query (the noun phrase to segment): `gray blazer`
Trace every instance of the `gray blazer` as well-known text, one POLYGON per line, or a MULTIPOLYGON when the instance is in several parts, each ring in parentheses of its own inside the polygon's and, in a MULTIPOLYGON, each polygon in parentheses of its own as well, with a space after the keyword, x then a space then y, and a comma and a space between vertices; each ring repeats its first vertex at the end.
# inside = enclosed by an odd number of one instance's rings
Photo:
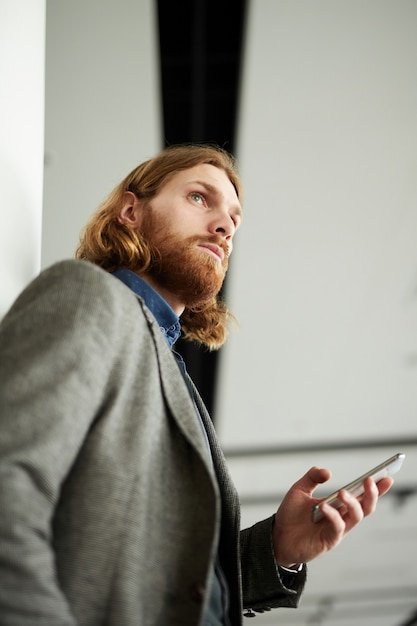
POLYGON ((230 588, 232 625, 241 624, 242 588, 245 606, 296 606, 305 579, 302 575, 298 591, 285 588, 277 574, 270 543, 271 518, 239 533, 239 502, 209 417, 197 392, 196 397, 212 448, 209 453, 190 395, 179 369, 153 317, 140 298, 106 272, 84 261, 63 261, 46 270, 26 288, 0 324, 0 626, 196 626, 201 623, 217 547, 230 588))

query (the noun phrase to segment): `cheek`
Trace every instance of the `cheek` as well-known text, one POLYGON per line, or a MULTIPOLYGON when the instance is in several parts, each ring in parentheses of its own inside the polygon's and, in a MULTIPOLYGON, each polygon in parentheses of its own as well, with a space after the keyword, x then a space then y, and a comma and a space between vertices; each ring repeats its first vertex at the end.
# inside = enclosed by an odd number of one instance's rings
POLYGON ((168 234, 172 232, 172 227, 169 215, 165 212, 158 210, 151 206, 149 206, 147 211, 143 216, 142 225, 141 230, 147 238, 155 243, 164 239, 168 234))
POLYGON ((143 229, 145 233, 154 240, 160 242, 165 236, 173 236, 181 240, 200 235, 205 232, 204 225, 194 209, 188 211, 188 207, 177 209, 171 206, 158 204, 157 206, 153 205, 149 206, 149 212, 144 215, 143 224, 143 229))

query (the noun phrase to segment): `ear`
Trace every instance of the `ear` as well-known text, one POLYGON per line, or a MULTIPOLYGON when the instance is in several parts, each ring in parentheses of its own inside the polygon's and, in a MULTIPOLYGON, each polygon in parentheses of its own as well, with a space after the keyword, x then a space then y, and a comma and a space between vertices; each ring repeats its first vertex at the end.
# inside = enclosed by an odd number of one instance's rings
POLYGON ((121 208, 118 216, 117 217, 118 222, 126 225, 136 229, 139 227, 142 220, 142 202, 136 197, 134 193, 128 191, 124 193, 122 208, 121 208))

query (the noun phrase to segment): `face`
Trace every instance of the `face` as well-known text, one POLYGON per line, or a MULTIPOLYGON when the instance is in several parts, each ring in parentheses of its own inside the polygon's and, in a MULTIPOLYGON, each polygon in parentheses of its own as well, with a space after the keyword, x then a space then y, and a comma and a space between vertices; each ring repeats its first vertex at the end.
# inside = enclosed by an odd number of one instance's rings
POLYGON ((235 189, 224 171, 210 164, 202 164, 177 173, 170 178, 155 197, 148 204, 138 200, 135 212, 137 228, 143 233, 155 251, 155 261, 145 277, 167 300, 176 309, 199 305, 216 296, 222 285, 228 265, 228 260, 232 250, 232 241, 241 219, 241 208, 235 189))

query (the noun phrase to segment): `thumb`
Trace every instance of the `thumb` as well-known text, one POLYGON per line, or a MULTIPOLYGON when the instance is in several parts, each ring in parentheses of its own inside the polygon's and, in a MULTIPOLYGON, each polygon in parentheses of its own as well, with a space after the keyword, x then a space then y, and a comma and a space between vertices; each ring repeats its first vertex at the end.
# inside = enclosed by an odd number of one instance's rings
POLYGON ((310 496, 312 495, 317 486, 326 482, 330 479, 331 475, 330 470, 313 466, 299 480, 294 486, 296 486, 305 493, 310 496))

